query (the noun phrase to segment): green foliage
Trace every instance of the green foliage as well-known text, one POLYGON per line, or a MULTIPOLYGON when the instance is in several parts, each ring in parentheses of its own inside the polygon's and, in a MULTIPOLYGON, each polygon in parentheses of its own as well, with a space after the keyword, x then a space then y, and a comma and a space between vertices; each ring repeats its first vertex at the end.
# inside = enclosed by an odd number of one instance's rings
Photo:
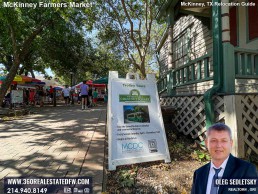
POLYGON ((122 188, 123 187, 133 187, 135 184, 135 180, 137 173, 138 169, 136 166, 135 168, 128 170, 120 170, 119 173, 118 177, 118 181, 122 188))
POLYGON ((179 142, 173 143, 175 142, 170 142, 169 147, 170 151, 176 153, 180 153, 184 151, 186 151, 185 147, 183 143, 179 142))
POLYGON ((209 161, 210 159, 210 155, 205 151, 199 150, 195 150, 193 154, 192 155, 193 158, 198 160, 202 162, 209 161))
MULTIPOLYGON (((118 71, 120 76, 124 77, 129 70, 132 63, 127 56, 133 56, 137 62, 141 61, 141 57, 137 56, 136 50, 132 41, 126 43, 127 47, 126 50, 118 36, 121 32, 118 27, 118 23, 114 21, 115 14, 110 7, 114 5, 121 21, 126 37, 130 37, 128 29, 128 21, 120 2, 109 0, 104 3, 100 0, 96 0, 93 7, 85 9, 83 8, 62 8, 54 7, 48 8, 36 7, 35 9, 29 8, 5 8, 1 7, 0 12, 0 63, 4 65, 3 70, 10 75, 10 82, 0 89, 0 99, 5 93, 15 74, 29 74, 34 75, 35 70, 44 74, 46 68, 51 68, 55 75, 63 80, 67 83, 70 83, 70 72, 73 72, 75 84, 76 83, 86 79, 93 79, 97 74, 97 78, 107 76, 109 70, 113 70, 118 71), (100 29, 99 37, 100 41, 94 45, 93 40, 87 36, 88 32, 94 27, 100 29), (125 50, 131 51, 127 54, 125 50), (109 6, 106 2, 110 2, 109 6), (105 17, 110 15, 110 18, 105 17)), ((145 19, 145 3, 150 1, 125 1, 128 12, 132 20, 139 26, 139 21, 143 22, 140 28, 135 28, 135 39, 145 56, 143 63, 146 67, 146 72, 152 72, 147 64, 151 61, 155 46, 154 42, 148 43, 148 37, 154 37, 155 33, 149 32, 144 24, 145 19)), ((26 0, 17 2, 29 3, 39 2, 38 0, 26 0)), ((47 0, 43 3, 54 2, 62 2, 59 0, 47 0)), ((152 22, 150 15, 146 18, 152 22)), ((151 11, 151 4, 149 4, 149 11, 151 11)))
POLYGON ((157 45, 159 37, 158 37, 160 30, 154 18, 156 13, 154 8, 153 1, 147 0, 148 1, 142 0, 136 1, 126 0, 118 1, 109 0, 105 1, 99 1, 99 7, 101 11, 99 17, 100 19, 96 26, 99 30, 98 37, 102 43, 109 46, 109 47, 113 52, 118 54, 129 60, 132 65, 130 71, 139 72, 144 78, 147 73, 153 72, 151 69, 156 62, 155 53, 155 49, 157 45))
POLYGON ((180 150, 184 149, 184 145, 182 143, 178 143, 174 145, 176 146, 175 147, 180 150))
MULTIPOLYGON (((0 63, 4 65, 7 74, 10 74, 10 70, 12 69, 12 76, 16 74, 26 74, 30 73, 33 77, 35 71, 45 74, 45 68, 51 68, 54 72, 68 81, 70 78, 70 72, 72 72, 79 77, 83 77, 89 66, 94 66, 90 57, 94 53, 88 39, 86 42, 85 36, 86 30, 91 30, 96 20, 96 13, 98 10, 96 6, 92 6, 90 9, 66 7, 66 8, 51 7, 45 8, 37 6, 35 9, 29 8, 13 8, 1 7, 0 12, 0 63), (11 68, 15 66, 17 68, 11 68)), ((47 0, 43 3, 60 3, 60 0, 47 0)), ((39 3, 39 1, 35 0, 28 1, 24 0, 22 3, 28 2, 39 3)), ((3 96, 9 83, 0 92, 3 96)), ((11 2, 20 2, 18 1, 8 1, 11 2)))
MULTIPOLYGON (((64 65, 66 69, 74 68, 74 64, 68 63, 73 59, 78 59, 78 56, 70 55, 65 52, 63 54, 59 59, 67 59, 62 61, 53 57, 57 55, 49 55, 48 51, 53 45, 51 41, 53 39, 65 40, 69 40, 69 37, 84 37, 80 32, 89 25, 90 26, 93 24, 90 15, 96 10, 92 9, 92 12, 85 14, 84 9, 72 8, 59 9, 55 7, 47 8, 38 7, 36 9, 19 7, 11 8, 13 7, 1 7, 0 12, 0 63, 3 64, 8 72, 5 82, 1 85, 0 92, 0 102, 1 102, 14 77, 18 73, 23 73, 31 72, 32 76, 34 70, 40 71, 44 72, 45 68, 53 64, 58 64, 60 68, 64 65), (48 42, 48 44, 42 44, 42 42, 48 42), (67 63, 62 64, 63 61, 67 63)), ((78 47, 74 43, 69 51, 73 52, 78 47)), ((38 2, 37 0, 27 1, 21 1, 24 2, 38 2)), ((44 2, 55 2, 55 0, 49 0, 44 2)), ((59 45, 58 49, 63 47, 63 45, 59 45)))

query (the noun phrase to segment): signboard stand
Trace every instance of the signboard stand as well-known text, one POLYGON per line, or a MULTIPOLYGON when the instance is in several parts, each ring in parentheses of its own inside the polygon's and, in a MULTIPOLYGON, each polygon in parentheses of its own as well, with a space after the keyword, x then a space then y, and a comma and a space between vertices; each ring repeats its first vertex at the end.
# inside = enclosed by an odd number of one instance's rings
POLYGON ((17 106, 18 105, 23 103, 23 90, 11 90, 11 103, 14 108, 14 110, 17 106))
POLYGON ((146 80, 140 80, 138 74, 132 73, 128 73, 125 79, 118 78, 118 72, 114 71, 109 71, 108 96, 108 115, 107 119, 109 150, 109 170, 115 170, 116 166, 137 163, 160 160, 164 160, 166 162, 171 162, 170 158, 165 131, 160 106, 155 77, 153 74, 148 74, 146 80))

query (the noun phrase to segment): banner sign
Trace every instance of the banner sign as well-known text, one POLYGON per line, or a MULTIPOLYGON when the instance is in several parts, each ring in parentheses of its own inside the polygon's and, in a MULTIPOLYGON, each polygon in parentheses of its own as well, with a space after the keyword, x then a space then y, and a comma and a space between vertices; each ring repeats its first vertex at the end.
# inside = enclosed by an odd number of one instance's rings
MULTIPOLYGON (((165 162, 170 162, 170 157, 168 149, 164 126, 160 107, 155 78, 154 75, 147 75, 147 80, 131 79, 122 79, 118 78, 118 73, 113 71, 109 73, 109 80, 108 113, 109 159, 109 170, 115 170, 116 166, 120 165, 161 160, 165 160, 165 162)), ((135 78, 138 76, 132 76, 135 78)))
POLYGON ((23 90, 11 90, 11 103, 23 103, 23 90))

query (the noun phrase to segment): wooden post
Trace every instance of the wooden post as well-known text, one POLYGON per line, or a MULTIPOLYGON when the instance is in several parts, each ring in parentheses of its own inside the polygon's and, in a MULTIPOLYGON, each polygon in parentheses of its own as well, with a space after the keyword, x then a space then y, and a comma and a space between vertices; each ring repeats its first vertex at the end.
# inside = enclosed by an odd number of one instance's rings
POLYGON ((225 119, 225 124, 229 126, 231 128, 232 132, 233 146, 232 150, 232 154, 237 157, 244 158, 244 142, 243 128, 241 116, 241 101, 239 96, 235 95, 227 95, 229 96, 224 96, 225 119))
POLYGON ((54 87, 53 92, 53 106, 56 107, 56 89, 54 87))
POLYGON ((223 85, 222 92, 228 93, 232 93, 231 94, 235 92, 235 62, 234 47, 229 43, 223 43, 223 55, 225 56, 223 59, 223 85))
POLYGON ((167 79, 168 83, 167 84, 167 90, 169 95, 171 95, 175 94, 175 88, 173 87, 174 83, 173 73, 172 73, 174 68, 176 68, 173 65, 173 31, 173 27, 175 23, 175 18, 174 7, 170 7, 167 17, 168 35, 167 39, 168 43, 168 48, 167 46, 168 54, 168 58, 167 60, 168 64, 169 76, 167 79))

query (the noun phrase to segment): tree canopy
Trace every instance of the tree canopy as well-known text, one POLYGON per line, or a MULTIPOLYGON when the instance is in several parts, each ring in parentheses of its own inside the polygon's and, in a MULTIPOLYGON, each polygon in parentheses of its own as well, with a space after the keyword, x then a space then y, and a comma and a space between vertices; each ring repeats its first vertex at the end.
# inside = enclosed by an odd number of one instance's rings
POLYGON ((145 77, 148 70, 148 66, 153 62, 155 54, 155 48, 157 44, 158 40, 160 36, 160 30, 155 20, 156 10, 154 6, 155 1, 151 0, 141 0, 137 1, 127 0, 105 0, 100 6, 101 11, 100 20, 96 24, 99 30, 99 38, 105 43, 111 47, 115 52, 119 53, 128 59, 132 65, 134 71, 139 71, 143 78, 145 77))
MULTIPOLYGON (((105 0, 107 1, 96 0, 91 8, 69 7, 62 8, 58 7, 49 7, 45 8, 39 7, 34 8, 22 7, 1 7, 0 12, 0 64, 4 65, 7 76, 0 89, 0 103, 16 74, 34 75, 35 70, 44 73, 46 68, 51 68, 55 75, 68 82, 70 79, 70 73, 73 73, 75 82, 96 77, 106 77, 109 70, 119 71, 119 75, 124 75, 133 64, 134 71, 138 70, 144 78, 149 68, 148 64, 152 64, 156 44, 158 40, 159 31, 154 20, 154 16, 155 12, 151 0, 141 0, 137 1, 125 0, 105 0), (93 28, 97 29, 97 42, 87 35, 93 28)), ((48 0, 43 3, 63 3, 59 0, 48 0)), ((36 0, 29 1, 25 0, 20 2, 25 3, 40 3, 36 0)), ((13 0, 7 2, 18 2, 13 0)))
MULTIPOLYGON (((8 74, 0 89, 0 103, 15 76, 20 71, 18 70, 31 72, 36 69, 43 71, 45 67, 51 64, 51 67, 55 68, 57 57, 59 53, 58 61, 63 63, 59 63, 59 67, 65 67, 66 69, 70 69, 74 66, 75 54, 72 52, 77 49, 78 45, 71 41, 76 39, 77 42, 83 39, 83 30, 92 29, 95 19, 95 8, 88 10, 77 8, 69 8, 61 9, 57 7, 45 8, 36 7, 35 9, 23 7, 6 7, 0 9, 0 51, 1 49, 0 61, 6 68, 8 74), (54 52, 50 53, 51 48, 57 48, 54 52), (59 43, 63 43, 64 44, 56 45, 59 43), (46 61, 51 62, 47 64, 46 61)), ((54 0, 49 2, 59 2, 54 0)), ((84 42, 80 42, 81 46, 84 42)), ((32 2, 39 2, 37 1, 29 1, 32 2)))

